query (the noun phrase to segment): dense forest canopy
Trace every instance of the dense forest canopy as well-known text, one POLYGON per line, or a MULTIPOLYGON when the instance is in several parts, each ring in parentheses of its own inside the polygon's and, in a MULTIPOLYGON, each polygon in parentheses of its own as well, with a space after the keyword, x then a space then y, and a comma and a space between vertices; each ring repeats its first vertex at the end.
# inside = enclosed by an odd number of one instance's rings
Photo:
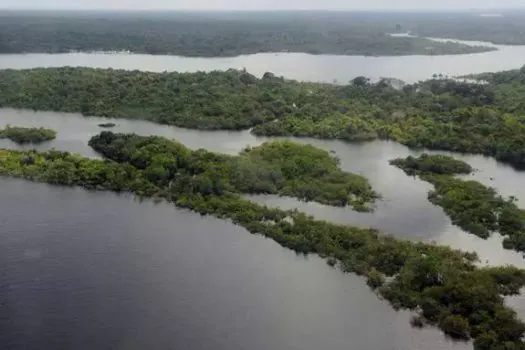
POLYGON ((386 34, 399 30, 399 24, 388 17, 351 13, 345 14, 307 12, 261 13, 190 13, 184 12, 162 13, 60 12, 14 12, 2 11, 0 15, 0 53, 15 53, 36 52, 57 53, 73 51, 131 51, 137 53, 214 57, 219 56, 233 56, 266 52, 300 52, 316 54, 367 55, 410 55, 414 54, 433 55, 474 53, 493 50, 489 47, 471 46, 455 43, 436 42, 424 38, 392 37, 386 34))
POLYGON ((441 155, 433 155, 423 154, 419 157, 408 156, 408 157, 404 159, 399 158, 390 161, 390 164, 397 166, 409 175, 419 175, 429 173, 444 175, 465 174, 469 174, 473 172, 473 168, 467 163, 453 158, 449 156, 441 155))
POLYGON ((203 129, 252 129, 253 134, 269 136, 303 136, 350 141, 363 141, 377 139, 392 139, 413 148, 426 148, 488 155, 519 168, 525 168, 525 103, 522 97, 525 92, 525 69, 482 76, 488 80, 487 84, 468 83, 440 77, 395 89, 387 78, 374 84, 364 77, 358 77, 345 86, 315 83, 303 83, 276 77, 268 72, 260 79, 245 71, 229 70, 225 72, 171 73, 156 73, 107 69, 73 68, 57 68, 22 70, 0 70, 0 106, 81 113, 88 115, 142 119, 185 127, 203 129))
MULTIPOLYGON (((514 267, 479 267, 476 255, 430 244, 399 240, 376 231, 320 221, 299 212, 269 208, 244 199, 243 194, 275 194, 337 206, 351 205, 356 210, 370 210, 378 196, 364 177, 342 171, 336 158, 323 150, 286 141, 273 141, 231 156, 201 150, 193 151, 179 143, 161 138, 103 132, 90 140, 89 145, 106 159, 96 160, 53 150, 45 152, 0 150, 0 174, 53 184, 132 193, 139 196, 161 198, 202 214, 228 219, 253 233, 266 236, 300 254, 316 253, 341 269, 364 276, 368 285, 395 308, 407 308, 418 313, 418 324, 435 326, 454 339, 473 340, 475 349, 524 349, 525 325, 505 303, 504 296, 516 294, 525 286, 525 271, 514 267)), ((252 129, 255 135, 280 136, 291 135, 355 141, 390 139, 415 148, 426 148, 485 154, 525 170, 525 69, 478 76, 487 84, 466 83, 440 77, 395 89, 387 79, 374 83, 362 76, 343 86, 290 81, 267 73, 260 79, 244 71, 181 73, 153 73, 81 68, 0 70, 0 107, 77 112, 86 115, 140 119, 198 129, 252 129)), ((381 55, 466 53, 486 49, 450 43, 440 44, 421 38, 388 37, 386 33, 412 31, 417 34, 522 44, 525 25, 510 13, 504 19, 462 14, 428 14, 417 19, 408 14, 290 13, 264 14, 194 14, 80 13, 56 14, 0 12, 0 52, 56 52, 102 50, 125 50, 155 54, 175 54, 191 56, 229 56, 249 53, 286 51, 319 53, 381 55)), ((455 224, 485 239, 496 231, 505 236, 504 247, 525 252, 525 211, 518 208, 513 198, 503 198, 492 188, 453 176, 473 172, 470 166, 447 156, 425 156, 393 160, 392 164, 434 185, 428 199, 443 208, 455 224)), ((54 130, 9 127, 0 131, 0 136, 19 142, 37 142, 56 137, 54 130)))
POLYGON ((34 144, 55 139, 56 137, 56 133, 54 130, 43 128, 34 128, 16 127, 8 126, 5 128, 0 130, 0 139, 5 138, 9 139, 19 144, 35 143, 34 144))
MULTIPOLYGON (((48 152, 0 150, 0 175, 17 177, 54 184, 85 187, 89 189, 127 191, 141 196, 158 197, 174 202, 178 206, 201 213, 229 219, 253 233, 264 235, 299 253, 316 253, 345 270, 366 276, 368 285, 397 308, 406 308, 418 311, 421 322, 438 327, 450 336, 459 339, 473 339, 475 349, 523 349, 524 325, 504 302, 504 296, 518 293, 525 284, 525 271, 512 267, 480 268, 476 266, 476 255, 434 245, 395 239, 373 230, 337 225, 315 219, 297 211, 285 211, 266 207, 244 199, 240 193, 209 191, 209 186, 189 174, 193 171, 218 170, 221 178, 228 182, 227 172, 221 172, 224 156, 208 152, 186 150, 180 144, 162 139, 105 132, 91 139, 90 144, 112 160, 95 160, 53 150, 48 152), (169 158, 169 175, 150 168, 153 163, 161 163, 169 158)), ((295 175, 298 178, 308 178, 306 169, 301 167, 295 175)), ((256 152, 256 158, 264 157, 266 145, 256 152)), ((284 147, 278 143, 271 147, 284 147)), ((248 156, 253 150, 246 150, 248 156)))
POLYGON ((291 109, 295 97, 304 87, 299 84, 292 84, 269 75, 261 80, 246 72, 231 70, 226 72, 170 73, 152 73, 148 72, 65 67, 60 68, 0 71, 0 105, 39 110, 51 110, 69 112, 79 112, 85 115, 103 116, 150 120, 155 122, 199 129, 243 129, 278 118, 291 109))
POLYGON ((302 145, 288 141, 276 141, 266 143, 258 147, 245 149, 242 153, 235 157, 217 154, 203 150, 192 151, 181 144, 158 137, 143 137, 135 135, 114 134, 110 132, 104 132, 90 140, 90 146, 105 157, 118 162, 128 162, 139 169, 143 169, 148 180, 157 185, 193 189, 200 193, 220 195, 227 193, 273 194, 296 197, 302 200, 311 201, 340 206, 350 205, 359 210, 367 210, 373 203, 377 196, 366 179, 362 176, 344 172, 340 169, 338 160, 325 151, 309 145, 302 145))
POLYGON ((417 158, 410 156, 404 159, 391 160, 391 164, 400 168, 409 175, 416 175, 433 184, 434 190, 430 192, 428 197, 431 202, 442 207, 453 223, 465 230, 486 240, 494 232, 498 232, 505 237, 502 245, 507 249, 513 249, 517 251, 525 252, 525 210, 518 208, 515 202, 515 198, 504 198, 497 194, 496 190, 486 186, 476 181, 460 179, 453 177, 454 174, 463 174, 472 172, 472 168, 467 164, 447 156, 437 155, 431 156, 424 154, 417 158))

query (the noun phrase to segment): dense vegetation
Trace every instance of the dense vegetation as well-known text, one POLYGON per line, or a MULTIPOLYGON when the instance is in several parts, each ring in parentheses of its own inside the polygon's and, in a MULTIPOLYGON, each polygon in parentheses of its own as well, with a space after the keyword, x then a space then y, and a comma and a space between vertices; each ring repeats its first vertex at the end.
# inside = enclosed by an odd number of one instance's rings
POLYGON ((126 51, 151 54, 171 54, 187 56, 232 56, 265 52, 302 52, 315 54, 370 55, 409 55, 413 54, 434 55, 471 53, 492 50, 486 47, 475 47, 454 43, 441 43, 422 38, 392 37, 386 34, 396 30, 396 25, 357 15, 353 18, 327 13, 212 13, 73 13, 69 12, 55 13, 0 12, 0 53, 44 52, 55 53, 74 51, 126 51))
POLYGON ((359 141, 378 139, 392 139, 413 148, 426 148, 488 155, 519 168, 525 168, 525 103, 522 98, 525 91, 525 69, 482 76, 488 79, 488 84, 475 84, 450 80, 437 76, 431 80, 397 89, 386 79, 373 84, 364 77, 358 77, 346 86, 289 81, 267 73, 260 79, 244 71, 184 73, 155 73, 66 67, 62 68, 22 70, 0 70, 0 106, 83 113, 89 115, 143 119, 185 127, 205 129, 241 129, 253 127, 256 135, 279 136, 288 135, 359 141))
POLYGON ((4 129, 0 129, 0 139, 5 138, 9 139, 19 144, 34 143, 40 143, 46 141, 52 140, 56 138, 56 132, 53 130, 40 127, 41 128, 36 128, 14 127, 8 126, 4 129))
POLYGON ((363 77, 356 78, 349 86, 327 86, 318 89, 314 95, 308 96, 301 95, 298 99, 297 108, 277 120, 256 126, 253 131, 256 135, 276 136, 291 135, 357 141, 377 139, 391 139, 413 148, 425 148, 487 155, 520 169, 525 168, 525 104, 521 97, 525 91, 525 68, 520 70, 498 74, 487 84, 476 84, 451 80, 437 76, 431 80, 405 86, 400 90, 393 88, 384 80, 374 84, 363 77))
POLYGON ((442 155, 433 155, 423 154, 417 158, 410 156, 404 159, 397 159, 390 161, 390 164, 394 165, 400 168, 410 175, 419 175, 427 173, 431 173, 444 175, 465 174, 469 174, 473 172, 473 168, 469 164, 451 157, 442 155))
POLYGON ((418 175, 424 180, 432 183, 435 189, 429 193, 429 200, 433 203, 442 207, 451 218, 452 222, 466 231, 485 239, 489 237, 493 232, 498 232, 505 237, 503 244, 505 248, 525 252, 525 211, 517 207, 514 197, 507 199, 497 194, 495 190, 476 181, 470 181, 454 178, 452 174, 468 173, 470 166, 462 162, 446 156, 430 156, 424 155, 418 158, 409 157, 405 159, 394 160, 390 163, 402 169, 409 175, 418 175))
POLYGON ((202 185, 199 176, 188 176, 190 169, 215 169, 221 156, 201 151, 192 152, 166 140, 104 133, 92 139, 91 144, 114 160, 93 160, 63 152, 51 151, 40 153, 33 151, 0 151, 0 174, 55 184, 80 186, 90 189, 126 191, 143 196, 157 196, 173 202, 178 206, 201 213, 229 219, 253 233, 262 234, 299 253, 316 253, 339 265, 343 270, 366 276, 368 285, 390 302, 396 308, 419 310, 421 321, 439 327, 449 336, 460 339, 474 339, 475 349, 523 349, 525 345, 521 339, 525 331, 525 326, 504 303, 503 296, 517 293, 525 284, 525 271, 513 267, 477 268, 475 255, 452 250, 450 248, 395 239, 373 230, 338 225, 316 220, 302 213, 268 208, 242 198, 239 193, 227 192, 221 194, 208 191, 208 187, 202 185), (166 161, 171 153, 168 165, 172 166, 169 180, 153 176, 150 166, 141 162, 160 162, 159 156, 166 161))
POLYGON ((287 83, 270 75, 263 79, 259 79, 243 71, 184 73, 151 73, 147 72, 64 67, 62 68, 0 71, 0 105, 39 110, 51 110, 69 112, 79 112, 85 115, 116 117, 151 120, 155 122, 200 129, 242 129, 281 117, 290 108, 297 89, 302 87, 296 84, 287 83))
POLYGON ((90 140, 90 146, 105 157, 118 162, 127 162, 142 170, 149 181, 161 186, 181 187, 188 191, 194 191, 199 193, 219 195, 227 193, 242 193, 275 194, 294 197, 304 200, 340 206, 351 205, 358 210, 367 210, 377 197, 365 177, 344 172, 339 167, 339 161, 327 152, 308 145, 301 145, 288 141, 276 141, 253 148, 248 148, 235 157, 213 153, 204 150, 192 151, 180 144, 158 137, 145 137, 104 132, 90 140))

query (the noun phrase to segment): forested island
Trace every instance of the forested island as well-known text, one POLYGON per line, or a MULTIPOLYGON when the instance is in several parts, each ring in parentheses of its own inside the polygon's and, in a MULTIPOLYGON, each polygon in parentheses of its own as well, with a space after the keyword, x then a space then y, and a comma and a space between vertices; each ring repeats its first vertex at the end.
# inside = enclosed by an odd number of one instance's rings
POLYGON ((525 252, 525 210, 518 208, 514 198, 504 198, 497 193, 495 189, 486 186, 476 181, 455 178, 453 174, 466 174, 472 171, 470 165, 447 156, 437 155, 430 156, 424 154, 418 158, 410 157, 403 159, 395 159, 390 163, 400 168, 409 175, 417 176, 433 185, 435 190, 429 193, 428 197, 431 202, 443 208, 446 214, 451 218, 453 222, 464 230, 484 239, 488 238, 494 232, 498 232, 505 237, 503 243, 504 248, 525 252))
POLYGON ((316 201, 320 203, 337 206, 351 205, 358 210, 368 210, 378 196, 364 177, 342 171, 339 167, 339 161, 327 152, 309 145, 302 145, 288 141, 279 141, 269 142, 254 148, 247 148, 236 157, 209 152, 204 150, 192 151, 181 144, 158 137, 142 137, 104 132, 90 140, 89 145, 105 157, 121 163, 128 162, 137 168, 143 170, 148 180, 162 187, 181 187, 188 191, 193 191, 210 195, 220 195, 228 193, 272 194, 294 197, 306 201, 316 201), (171 181, 176 177, 177 182, 171 181))
POLYGON ((56 138, 56 132, 53 130, 40 127, 41 128, 34 128, 16 127, 8 126, 5 128, 0 130, 0 139, 5 138, 9 139, 14 142, 20 144, 24 144, 31 143, 35 144, 44 142, 52 140, 56 138))
POLYGON ((109 123, 101 123, 97 125, 101 128, 112 128, 116 126, 116 124, 111 122, 107 122, 109 123))
POLYGON ((75 51, 127 51, 135 53, 176 55, 198 57, 222 57, 271 52, 299 52, 313 54, 363 55, 374 56, 467 54, 495 50, 489 47, 471 46, 450 42, 438 42, 419 37, 392 37, 387 34, 403 29, 397 20, 392 21, 388 16, 354 13, 314 12, 251 12, 195 13, 180 12, 148 13, 129 12, 125 13, 105 12, 48 12, 0 11, 0 53, 61 53, 75 51))
POLYGON ((397 89, 386 79, 374 83, 363 77, 357 77, 347 85, 296 82, 277 77, 270 73, 258 78, 245 71, 229 70, 225 72, 171 73, 155 73, 107 69, 65 68, 41 68, 26 70, 0 70, 0 107, 8 107, 81 113, 87 115, 149 120, 154 122, 198 129, 229 129, 236 130, 252 128, 255 135, 312 137, 343 140, 352 142, 379 139, 393 140, 414 148, 425 148, 487 155, 520 169, 525 168, 525 103, 522 98, 525 91, 525 69, 479 76, 487 80, 486 84, 462 82, 437 76, 433 79, 397 89))
MULTIPOLYGON (((0 174, 59 185, 78 186, 91 189, 129 192, 140 196, 161 198, 197 212, 231 220, 252 233, 266 236, 299 253, 316 253, 347 272, 353 272, 366 277, 368 285, 397 308, 417 310, 421 323, 439 327, 446 334, 456 339, 473 339, 475 349, 523 348, 524 323, 518 320, 515 312, 505 305, 503 296, 515 294, 525 285, 525 271, 512 267, 476 267, 477 255, 434 245, 395 239, 372 229, 363 229, 320 221, 297 211, 287 211, 269 208, 244 199, 242 193, 251 193, 253 186, 236 185, 224 164, 225 156, 204 151, 191 151, 178 143, 157 137, 145 137, 104 132, 90 140, 90 145, 108 159, 96 160, 53 150, 45 152, 0 150, 0 174), (230 190, 221 192, 219 185, 230 190)), ((243 152, 239 157, 259 158, 268 148, 270 152, 287 147, 287 159, 303 159, 302 146, 276 142, 243 152)), ((317 186, 305 167, 297 167, 293 177, 317 186)), ((329 186, 320 191, 331 197, 329 186)), ((277 159, 276 166, 289 167, 277 159)), ((305 162, 294 162, 298 166, 305 162)), ((308 152, 316 152, 309 147, 308 152)))
POLYGON ((416 175, 434 174, 445 175, 468 174, 473 173, 473 169, 469 164, 449 156, 441 155, 433 155, 423 154, 417 158, 410 156, 404 159, 399 158, 390 161, 390 164, 394 165, 402 170, 409 175, 413 176, 416 175))

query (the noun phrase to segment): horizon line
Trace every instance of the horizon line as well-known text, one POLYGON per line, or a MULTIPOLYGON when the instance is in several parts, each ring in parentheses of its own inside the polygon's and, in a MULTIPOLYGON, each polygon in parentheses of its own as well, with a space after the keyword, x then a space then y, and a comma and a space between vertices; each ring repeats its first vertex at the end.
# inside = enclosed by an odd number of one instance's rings
POLYGON ((525 10, 525 7, 481 8, 474 7, 470 8, 405 8, 393 9, 357 8, 341 8, 325 9, 309 8, 271 9, 217 9, 213 8, 207 9, 197 9, 183 8, 177 9, 155 8, 154 9, 148 8, 0 8, 0 11, 66 11, 83 12, 87 11, 96 12, 110 11, 115 12, 155 12, 159 11, 166 12, 374 12, 378 13, 399 12, 461 12, 484 11, 502 11, 525 10))

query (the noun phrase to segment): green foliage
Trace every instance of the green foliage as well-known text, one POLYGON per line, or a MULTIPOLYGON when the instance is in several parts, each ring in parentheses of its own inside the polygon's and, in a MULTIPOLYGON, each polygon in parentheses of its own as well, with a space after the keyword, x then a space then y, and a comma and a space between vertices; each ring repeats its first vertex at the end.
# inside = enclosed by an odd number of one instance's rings
POLYGON ((372 289, 376 289, 380 287, 384 284, 385 280, 384 275, 379 272, 374 268, 373 268, 368 272, 367 281, 368 286, 372 288, 372 289))
POLYGON ((60 68, 21 70, 5 70, 0 72, 0 106, 81 113, 87 115, 141 119, 162 123, 201 129, 242 129, 278 118, 292 105, 293 97, 301 86, 285 82, 279 78, 269 79, 258 79, 244 71, 181 73, 153 73, 147 72, 64 67, 60 68))
POLYGON ((432 155, 424 154, 417 158, 410 156, 404 159, 396 159, 389 162, 391 164, 403 170, 410 175, 418 175, 426 173, 430 173, 446 175, 461 174, 468 174, 473 171, 472 167, 468 164, 462 161, 457 160, 451 157, 442 155, 432 155))
POLYGON ((469 325, 468 320, 460 316, 456 315, 448 315, 442 320, 440 325, 444 332, 453 338, 458 339, 462 339, 469 340, 469 325))
POLYGON ((394 88, 392 80, 384 79, 375 84, 359 78, 346 86, 288 81, 267 72, 260 80, 245 71, 182 73, 157 73, 65 67, 60 68, 21 70, 0 70, 0 106, 81 113, 91 115, 150 120, 154 122, 201 129, 243 129, 252 128, 255 135, 313 137, 351 141, 364 141, 378 139, 394 140, 413 148, 426 148, 487 155, 518 168, 525 168, 525 105, 521 97, 525 91, 525 75, 520 71, 508 72, 491 80, 489 84, 474 84, 444 79, 434 79, 398 89, 394 88))
POLYGON ((454 224, 479 237, 486 239, 494 232, 498 232, 506 237, 502 245, 507 249, 512 249, 523 252, 525 251, 525 211, 517 207, 513 198, 506 199, 497 194, 495 190, 476 181, 470 181, 454 178, 452 174, 467 173, 471 171, 470 165, 447 156, 433 156, 423 155, 417 159, 410 156, 404 159, 396 159, 390 162, 405 171, 409 175, 418 175, 424 180, 434 185, 434 191, 430 192, 428 197, 431 202, 443 208, 454 224))
POLYGON ((34 144, 55 139, 56 137, 56 132, 53 130, 40 127, 41 128, 32 128, 16 127, 12 127, 8 125, 5 129, 0 129, 0 139, 5 138, 9 139, 19 144, 34 143, 34 144))
MULTIPOLYGON (((84 158, 63 152, 51 151, 40 153, 33 151, 0 151, 0 175, 19 177, 35 181, 100 190, 127 191, 140 196, 159 197, 175 203, 178 207, 187 208, 202 214, 228 219, 255 234, 262 234, 299 253, 316 253, 338 264, 345 271, 368 276, 368 283, 396 308, 422 309, 422 319, 457 337, 475 339, 476 349, 481 349, 488 344, 492 346, 523 348, 522 337, 525 331, 525 326, 504 303, 503 296, 516 293, 525 285, 525 271, 513 267, 477 268, 475 254, 464 253, 444 247, 395 239, 373 230, 339 225, 317 220, 297 211, 285 211, 266 207, 242 198, 241 193, 217 191, 217 185, 226 180, 222 175, 228 168, 226 159, 238 159, 203 151, 191 151, 177 143, 158 138, 148 138, 105 132, 91 140, 91 145, 112 159, 103 161, 84 158), (208 172, 210 176, 200 177, 208 172)), ((276 143, 256 148, 255 159, 264 158, 266 149, 271 154, 281 148, 293 158, 301 158, 301 151, 315 151, 310 148, 300 149, 298 155, 290 149, 293 145, 276 143)), ((253 150, 246 150, 240 157, 249 157, 253 150)), ((293 171, 292 167, 283 172, 293 171)))
POLYGON ((230 193, 275 194, 294 197, 307 201, 315 201, 331 205, 342 206, 351 205, 357 210, 369 210, 377 196, 366 179, 361 176, 344 172, 340 169, 338 160, 325 151, 309 145, 302 145, 288 141, 277 141, 266 143, 258 147, 246 149, 235 157, 208 152, 204 150, 192 151, 181 144, 158 137, 145 137, 133 135, 114 134, 110 132, 104 132, 90 140, 90 146, 107 158, 120 162, 128 162, 138 168, 145 170, 145 175, 149 181, 164 186, 168 184, 174 188, 191 188, 195 192, 211 195, 219 195, 230 193))
POLYGON ((414 54, 433 55, 483 52, 493 50, 487 47, 476 47, 450 42, 435 42, 422 38, 392 37, 385 34, 394 30, 395 26, 384 22, 384 18, 369 19, 363 16, 316 13, 262 13, 258 14, 240 13, 208 14, 144 13, 123 14, 91 13, 32 14, 1 12, 0 17, 0 53, 92 51, 130 51, 139 53, 213 57, 218 56, 233 56, 263 52, 302 52, 315 54, 370 55, 401 55, 414 54))
POLYGON ((144 178, 143 174, 138 172, 133 166, 98 160, 93 160, 63 152, 53 150, 43 153, 32 151, 17 152, 1 150, 0 155, 0 174, 16 177, 20 177, 36 181, 69 186, 74 185, 94 190, 101 189, 120 192, 121 191, 132 192, 142 196, 153 196, 161 190, 144 178))
POLYGON ((307 96, 297 102, 297 108, 275 121, 257 125, 253 131, 256 135, 277 136, 292 135, 302 137, 306 136, 349 141, 364 141, 378 138, 397 141, 412 148, 425 148, 487 155, 520 169, 525 167, 525 106, 520 97, 525 91, 525 79, 510 86, 494 82, 486 85, 466 83, 443 79, 434 79, 412 85, 407 85, 401 90, 394 89, 388 81, 383 80, 375 84, 368 83, 364 85, 328 86, 317 90, 315 96, 307 96))

